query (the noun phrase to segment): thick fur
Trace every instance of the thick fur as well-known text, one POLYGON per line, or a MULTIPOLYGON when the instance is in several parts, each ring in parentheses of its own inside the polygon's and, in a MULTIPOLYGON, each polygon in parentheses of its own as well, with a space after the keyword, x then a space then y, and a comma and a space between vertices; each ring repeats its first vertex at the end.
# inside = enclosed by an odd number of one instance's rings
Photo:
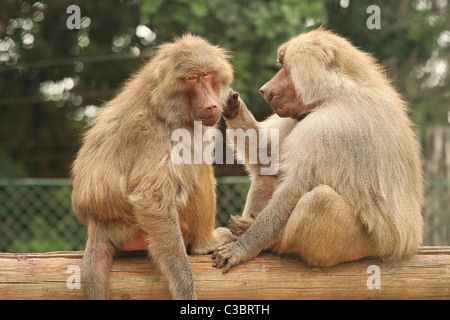
MULTIPOLYGON (((237 229, 236 234, 243 234, 243 229, 249 228, 237 242, 215 252, 216 266, 228 268, 257 254, 263 249, 270 248, 279 252, 296 252, 312 264, 320 266, 332 265, 347 260, 346 255, 367 251, 370 255, 386 259, 397 259, 414 253, 422 242, 423 222, 421 211, 423 200, 420 146, 412 130, 405 103, 394 89, 381 68, 370 55, 359 50, 345 39, 323 29, 319 29, 296 37, 280 46, 278 55, 284 66, 289 69, 296 91, 305 105, 315 105, 314 109, 302 120, 272 116, 262 123, 257 123, 241 100, 238 104, 239 111, 234 119, 226 119, 229 128, 271 128, 280 130, 280 171, 276 178, 270 200, 253 224, 248 215, 258 203, 257 191, 268 177, 259 176, 257 165, 247 165, 252 183, 242 221, 233 220, 232 225, 237 229)), ((237 104, 230 96, 229 105, 237 104)))
POLYGON ((101 110, 84 137, 83 145, 73 165, 74 187, 72 197, 73 209, 80 220, 88 226, 88 240, 84 260, 84 273, 89 296, 96 299, 109 298, 108 275, 114 253, 125 243, 143 235, 149 243, 148 251, 161 268, 163 274, 168 278, 174 298, 191 299, 196 298, 186 247, 191 253, 202 254, 209 252, 232 237, 229 231, 223 228, 214 230, 216 201, 214 172, 211 165, 173 164, 170 154, 174 144, 171 140, 171 134, 176 129, 187 129, 193 137, 193 118, 185 100, 183 78, 193 73, 204 72, 214 72, 220 88, 220 102, 224 103, 234 74, 226 51, 192 35, 186 35, 172 43, 163 44, 154 58, 126 83, 121 92, 101 110))

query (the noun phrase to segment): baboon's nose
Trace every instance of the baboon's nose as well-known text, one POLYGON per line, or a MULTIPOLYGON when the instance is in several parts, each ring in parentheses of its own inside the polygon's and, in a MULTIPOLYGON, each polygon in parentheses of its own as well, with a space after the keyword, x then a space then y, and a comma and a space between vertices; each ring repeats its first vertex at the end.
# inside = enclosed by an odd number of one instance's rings
POLYGON ((265 85, 261 87, 259 91, 266 101, 270 103, 271 99, 272 99, 272 95, 271 95, 269 90, 265 87, 267 86, 265 85))
POLYGON ((218 108, 216 104, 212 104, 210 105, 205 108, 209 111, 213 111, 218 108))

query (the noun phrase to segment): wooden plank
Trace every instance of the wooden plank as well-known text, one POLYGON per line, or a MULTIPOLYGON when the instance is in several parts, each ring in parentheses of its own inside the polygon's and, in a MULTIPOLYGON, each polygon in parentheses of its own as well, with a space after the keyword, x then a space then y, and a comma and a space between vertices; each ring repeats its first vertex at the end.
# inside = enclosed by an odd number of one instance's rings
MULTIPOLYGON (((350 262, 327 268, 313 268, 293 256, 278 256, 271 253, 262 253, 256 258, 233 268, 230 272, 224 275, 221 269, 212 268, 211 256, 190 256, 199 299, 227 299, 231 300, 260 299, 442 299, 450 299, 450 247, 422 247, 416 255, 402 261, 392 262, 383 262, 377 259, 366 259, 356 262, 350 262), (374 265, 379 267, 380 290, 367 288, 377 283, 371 280, 377 275, 367 268, 374 265)), ((71 252, 30 253, 26 254, 0 253, 0 299, 86 299, 81 278, 81 288, 68 289, 67 280, 76 279, 73 273, 67 271, 71 267, 82 272, 81 262, 83 251, 71 252)), ((167 282, 161 275, 155 264, 142 252, 135 252, 122 255, 116 258, 112 269, 110 282, 112 299, 171 299, 167 282)))

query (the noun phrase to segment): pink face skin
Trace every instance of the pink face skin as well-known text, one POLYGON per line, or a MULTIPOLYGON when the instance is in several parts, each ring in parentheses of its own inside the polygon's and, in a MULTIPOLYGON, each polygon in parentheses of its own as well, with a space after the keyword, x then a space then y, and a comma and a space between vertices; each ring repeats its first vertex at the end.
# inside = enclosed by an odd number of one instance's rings
POLYGON ((302 100, 301 95, 297 94, 291 75, 287 67, 286 66, 279 70, 274 77, 261 87, 260 92, 264 98, 272 107, 277 115, 281 117, 288 117, 296 119, 310 112, 316 105, 305 105, 302 100))
POLYGON ((186 77, 184 81, 186 87, 185 96, 189 110, 186 110, 186 116, 196 121, 202 121, 202 124, 206 126, 214 126, 220 118, 222 112, 222 108, 219 101, 220 91, 220 86, 215 80, 215 73, 211 72, 204 72, 199 74, 193 74, 186 77))

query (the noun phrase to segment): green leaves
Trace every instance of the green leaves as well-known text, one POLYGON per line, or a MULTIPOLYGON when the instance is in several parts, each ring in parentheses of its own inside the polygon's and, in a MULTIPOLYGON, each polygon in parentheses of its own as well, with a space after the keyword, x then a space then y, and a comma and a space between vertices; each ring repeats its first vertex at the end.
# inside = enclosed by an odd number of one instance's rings
POLYGON ((170 40, 172 35, 176 35, 186 32, 190 32, 201 35, 214 44, 218 44, 230 50, 234 58, 232 62, 236 75, 233 88, 239 91, 257 117, 262 119, 271 111, 270 107, 261 99, 258 92, 260 87, 273 75, 276 70, 275 62, 277 49, 279 45, 293 36, 324 23, 325 13, 323 3, 311 0, 304 1, 288 0, 254 0, 250 1, 228 0, 190 0, 152 1, 136 0, 140 6, 142 18, 150 21, 150 27, 157 32, 157 42, 170 40))

